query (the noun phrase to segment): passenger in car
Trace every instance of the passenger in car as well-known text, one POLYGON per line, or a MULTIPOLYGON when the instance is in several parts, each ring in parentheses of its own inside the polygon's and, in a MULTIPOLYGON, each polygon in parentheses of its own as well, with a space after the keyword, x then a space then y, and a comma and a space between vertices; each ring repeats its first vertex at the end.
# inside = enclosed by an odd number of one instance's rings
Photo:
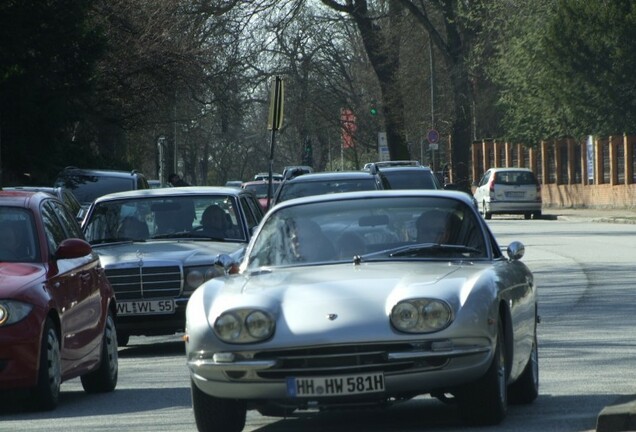
POLYGON ((317 223, 310 220, 302 219, 297 219, 289 223, 290 232, 289 237, 291 241, 291 254, 294 261, 299 262, 310 262, 330 260, 336 258, 336 253, 333 245, 330 240, 326 237, 317 223))
POLYGON ((441 210, 428 210, 421 214, 416 221, 417 237, 417 241, 423 243, 436 243, 440 244, 449 243, 451 239, 452 229, 451 213, 441 210))
POLYGON ((201 222, 202 230, 204 234, 214 238, 220 238, 222 239, 230 236, 232 225, 228 215, 218 204, 212 204, 206 208, 201 217, 201 222))
POLYGON ((117 237, 120 239, 137 240, 143 240, 148 239, 149 235, 149 230, 147 224, 141 221, 133 216, 126 216, 123 220, 119 228, 117 237))

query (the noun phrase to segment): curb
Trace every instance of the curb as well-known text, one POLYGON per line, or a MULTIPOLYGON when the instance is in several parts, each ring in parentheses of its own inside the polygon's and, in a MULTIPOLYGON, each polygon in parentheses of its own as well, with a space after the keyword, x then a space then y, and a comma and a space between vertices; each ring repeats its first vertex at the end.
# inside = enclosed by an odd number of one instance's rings
POLYGON ((596 432, 611 432, 632 431, 636 431, 636 401, 626 403, 608 406, 603 409, 598 416, 597 423, 596 432))

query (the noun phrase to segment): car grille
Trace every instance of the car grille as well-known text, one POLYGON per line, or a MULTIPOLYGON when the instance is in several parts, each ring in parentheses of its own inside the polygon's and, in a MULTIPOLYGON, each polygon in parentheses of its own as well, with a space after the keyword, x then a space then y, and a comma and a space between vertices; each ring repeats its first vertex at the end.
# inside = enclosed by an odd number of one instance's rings
POLYGON ((388 360, 388 352, 397 353, 420 352, 421 348, 417 349, 411 344, 400 343, 396 344, 346 345, 342 346, 260 352, 254 355, 255 360, 275 359, 279 362, 276 368, 259 371, 258 376, 265 379, 282 379, 288 376, 312 376, 331 375, 335 373, 343 373, 398 372, 416 369, 421 370, 438 368, 448 363, 448 358, 443 356, 422 359, 388 360))
POLYGON ((181 293, 182 277, 180 266, 145 267, 139 267, 135 267, 120 269, 106 269, 106 275, 112 286, 117 296, 118 300, 137 299, 143 298, 148 299, 156 298, 175 297, 181 293))

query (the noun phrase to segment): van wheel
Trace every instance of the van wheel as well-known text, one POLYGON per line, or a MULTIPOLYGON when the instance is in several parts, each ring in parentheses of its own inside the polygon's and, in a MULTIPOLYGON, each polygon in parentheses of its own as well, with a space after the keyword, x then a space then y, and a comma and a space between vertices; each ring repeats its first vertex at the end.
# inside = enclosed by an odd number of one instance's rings
POLYGON ((482 204, 482 213, 484 217, 486 220, 490 220, 492 216, 492 213, 488 211, 488 208, 485 201, 482 204))

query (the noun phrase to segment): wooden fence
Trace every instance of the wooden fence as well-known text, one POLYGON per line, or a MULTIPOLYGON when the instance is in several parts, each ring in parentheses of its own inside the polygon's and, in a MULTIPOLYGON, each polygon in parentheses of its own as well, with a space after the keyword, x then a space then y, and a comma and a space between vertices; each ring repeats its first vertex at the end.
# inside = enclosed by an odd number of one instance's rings
POLYGON ((579 141, 568 139, 541 142, 537 147, 531 147, 494 140, 484 140, 472 143, 472 181, 478 181, 486 170, 493 167, 527 167, 534 171, 542 186, 542 195, 544 206, 553 207, 586 207, 629 208, 636 207, 636 136, 625 135, 579 141))

